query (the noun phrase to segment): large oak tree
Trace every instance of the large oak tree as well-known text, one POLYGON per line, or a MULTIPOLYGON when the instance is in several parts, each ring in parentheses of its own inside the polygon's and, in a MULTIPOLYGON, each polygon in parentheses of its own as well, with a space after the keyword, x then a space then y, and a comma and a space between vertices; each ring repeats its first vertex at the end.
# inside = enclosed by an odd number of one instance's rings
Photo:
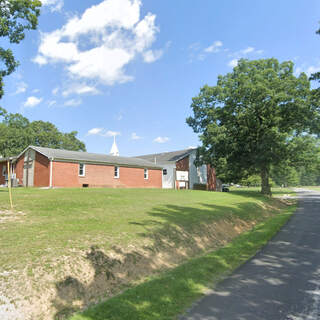
POLYGON ((3 38, 0 48, 0 99, 3 95, 3 78, 14 72, 19 63, 16 60, 11 49, 9 48, 3 48, 4 44, 8 47, 9 44, 19 44, 25 37, 25 30, 32 30, 36 29, 38 22, 38 17, 40 13, 41 2, 38 0, 0 0, 0 37, 3 38))
POLYGON ((275 59, 264 59, 252 61, 241 59, 231 73, 218 77, 217 86, 210 86, 206 85, 200 90, 200 94, 192 99, 193 116, 188 118, 187 122, 200 137, 202 145, 199 149, 199 161, 209 163, 216 167, 219 175, 219 167, 224 166, 226 172, 238 179, 246 175, 259 173, 261 177, 261 193, 266 194, 272 194, 269 182, 270 168, 284 162, 293 161, 303 149, 292 153, 292 144, 299 137, 317 130, 319 124, 313 120, 319 119, 319 103, 315 98, 311 99, 310 81, 304 73, 295 77, 292 61, 280 63, 275 59))

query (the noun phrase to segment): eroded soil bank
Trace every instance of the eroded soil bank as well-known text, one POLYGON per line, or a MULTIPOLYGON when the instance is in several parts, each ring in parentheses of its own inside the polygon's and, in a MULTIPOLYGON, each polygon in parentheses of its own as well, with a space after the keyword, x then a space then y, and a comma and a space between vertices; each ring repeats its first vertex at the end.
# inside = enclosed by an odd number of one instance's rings
MULTIPOLYGON (((89 246, 85 249, 73 248, 66 250, 64 254, 57 256, 48 263, 45 255, 39 251, 40 262, 43 258, 43 263, 32 264, 32 260, 22 268, 15 270, 0 270, 0 319, 5 320, 62 319, 71 314, 115 295, 129 287, 141 282, 147 277, 178 265, 190 258, 201 255, 209 251, 222 247, 242 232, 250 230, 256 224, 279 212, 288 205, 282 201, 274 199, 265 201, 261 199, 250 204, 248 197, 249 206, 242 208, 232 208, 225 205, 225 214, 221 213, 224 206, 216 204, 208 206, 209 217, 202 220, 196 215, 196 221, 180 223, 176 223, 174 219, 182 219, 179 215, 173 216, 166 224, 161 224, 161 228, 147 229, 132 241, 123 245, 113 245, 107 249, 96 245, 89 246), (218 217, 210 218, 210 211, 214 217, 218 206, 220 211, 218 217)), ((13 219, 17 223, 22 223, 28 218, 28 214, 20 212, 8 220, 8 212, 4 212, 1 224, 4 225, 13 219)), ((149 225, 157 221, 141 219, 131 223, 149 225)), ((86 237, 85 244, 90 243, 86 237)))

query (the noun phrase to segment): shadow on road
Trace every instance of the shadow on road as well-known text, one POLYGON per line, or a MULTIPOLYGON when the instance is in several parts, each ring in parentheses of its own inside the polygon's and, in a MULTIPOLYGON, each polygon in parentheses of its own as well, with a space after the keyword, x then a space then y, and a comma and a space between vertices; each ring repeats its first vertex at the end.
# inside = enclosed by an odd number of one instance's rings
POLYGON ((309 192, 300 193, 303 198, 300 202, 300 206, 295 216, 283 230, 259 253, 250 261, 239 268, 235 274, 223 282, 212 292, 196 304, 189 313, 180 319, 186 320, 212 320, 217 319, 230 320, 237 319, 254 320, 261 319, 270 320, 274 319, 299 320, 309 319, 314 320, 318 319, 320 308, 320 212, 320 196, 309 192))

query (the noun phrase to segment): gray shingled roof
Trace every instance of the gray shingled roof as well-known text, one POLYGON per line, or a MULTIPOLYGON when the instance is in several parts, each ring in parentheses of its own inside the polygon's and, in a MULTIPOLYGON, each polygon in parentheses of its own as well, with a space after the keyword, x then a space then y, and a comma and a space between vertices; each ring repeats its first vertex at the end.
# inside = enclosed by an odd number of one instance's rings
POLYGON ((18 158, 16 157, 5 157, 7 158, 0 157, 0 162, 5 162, 9 160, 15 160, 18 158))
POLYGON ((161 166, 157 165, 144 159, 140 159, 129 157, 123 157, 113 156, 101 154, 82 152, 64 150, 32 146, 28 147, 42 154, 50 159, 59 160, 79 161, 95 163, 100 164, 98 163, 117 165, 121 165, 125 166, 134 167, 151 168, 162 169, 161 166))
POLYGON ((139 156, 135 157, 138 158, 143 159, 151 162, 159 164, 163 164, 172 163, 184 158, 184 157, 188 156, 191 152, 195 150, 194 148, 191 148, 187 149, 170 152, 168 152, 153 154, 151 154, 139 156))

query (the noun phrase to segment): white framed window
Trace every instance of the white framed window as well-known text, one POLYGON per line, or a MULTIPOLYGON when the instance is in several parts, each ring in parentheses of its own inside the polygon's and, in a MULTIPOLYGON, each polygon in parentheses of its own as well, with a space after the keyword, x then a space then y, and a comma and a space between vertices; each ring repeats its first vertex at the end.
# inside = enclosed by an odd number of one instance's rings
POLYGON ((163 169, 163 175, 167 175, 167 169, 163 169))
POLYGON ((148 173, 148 169, 144 169, 144 179, 148 180, 147 179, 149 178, 148 173))
POLYGON ((79 176, 84 177, 85 175, 85 164, 81 163, 79 163, 79 176))
POLYGON ((118 179, 120 176, 120 168, 117 166, 115 166, 114 169, 114 178, 118 179))

